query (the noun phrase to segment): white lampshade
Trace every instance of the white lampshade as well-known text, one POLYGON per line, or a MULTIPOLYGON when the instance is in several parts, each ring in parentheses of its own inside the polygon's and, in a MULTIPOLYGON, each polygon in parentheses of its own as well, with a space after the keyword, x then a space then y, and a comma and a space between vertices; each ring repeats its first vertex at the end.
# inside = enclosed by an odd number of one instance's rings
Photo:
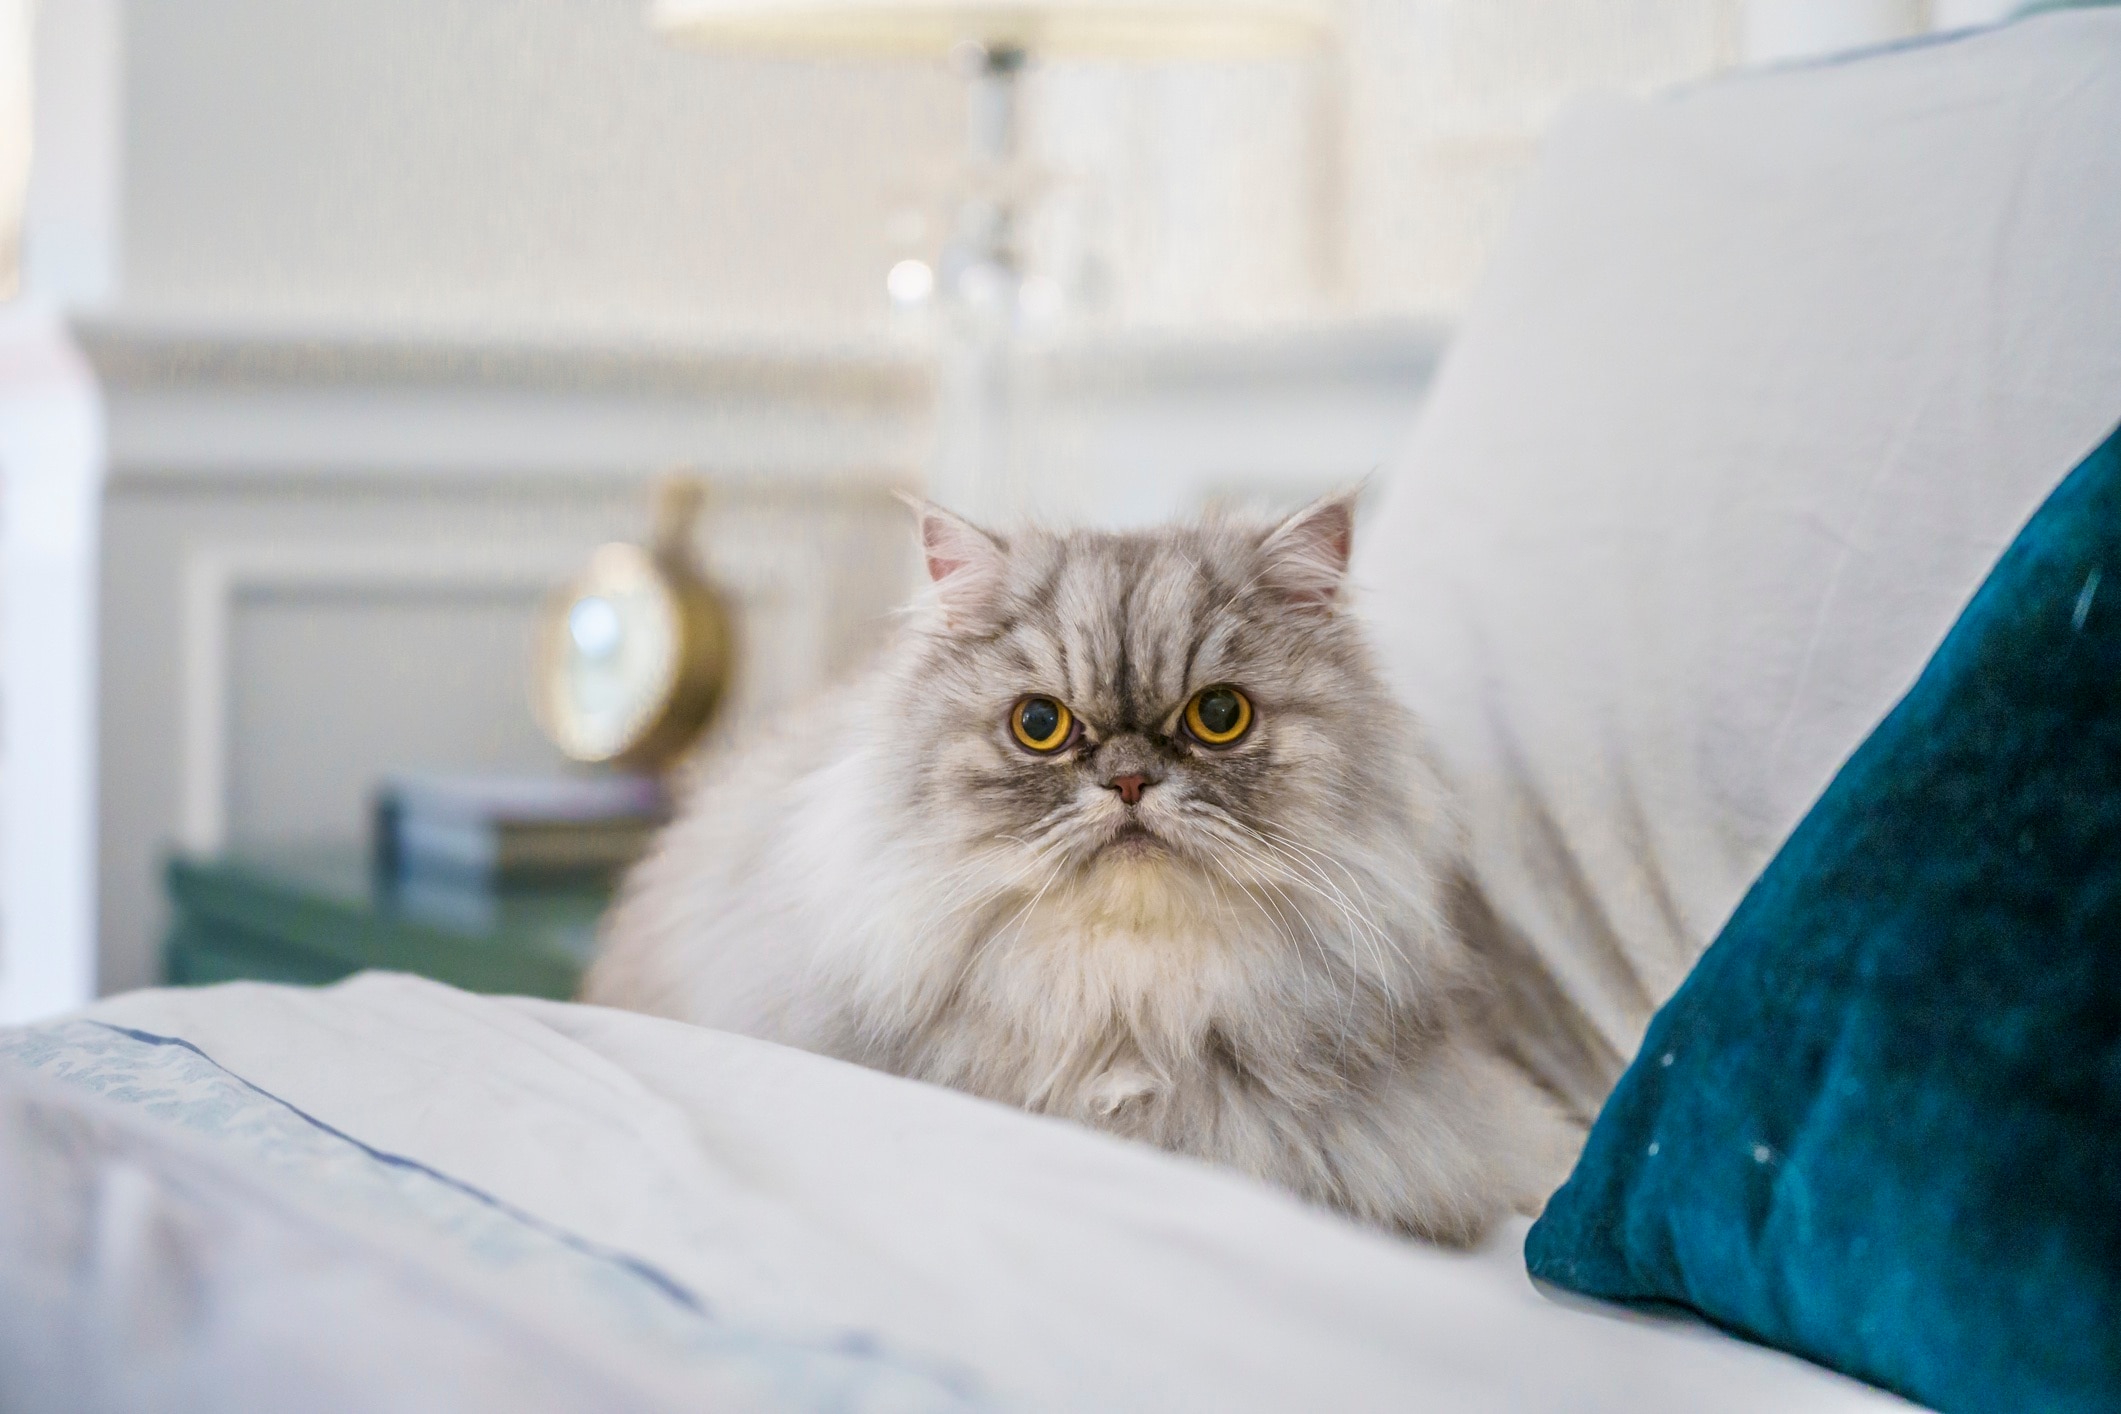
POLYGON ((655 0, 650 14, 657 28, 705 45, 800 56, 941 56, 963 40, 1040 55, 1095 59, 1261 58, 1315 46, 1331 35, 1337 16, 1336 0, 655 0))

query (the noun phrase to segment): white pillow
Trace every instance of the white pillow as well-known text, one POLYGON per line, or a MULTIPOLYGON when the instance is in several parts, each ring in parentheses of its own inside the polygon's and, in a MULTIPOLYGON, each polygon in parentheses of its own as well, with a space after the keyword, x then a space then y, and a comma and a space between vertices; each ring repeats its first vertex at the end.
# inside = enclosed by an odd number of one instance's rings
POLYGON ((1358 537, 1358 574, 1389 670, 1423 718, 1464 801, 1471 928, 1487 947, 1534 955, 1566 998, 1520 994, 1549 1067, 1574 1071, 1581 1104, 1594 1107, 1646 1024, 1849 753, 1909 686, 1999 553, 2056 482, 2121 419, 2121 12, 2089 10, 1810 67, 1744 73, 1647 103, 1602 105, 1558 127, 1375 518, 1358 537), (1572 1053, 1556 1017, 1565 1010, 1585 1023, 1572 1053))

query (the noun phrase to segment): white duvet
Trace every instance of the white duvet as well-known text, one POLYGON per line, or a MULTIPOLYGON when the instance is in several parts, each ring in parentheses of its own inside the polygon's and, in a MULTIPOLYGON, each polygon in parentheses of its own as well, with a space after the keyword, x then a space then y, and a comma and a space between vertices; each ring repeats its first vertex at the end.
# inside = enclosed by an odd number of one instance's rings
POLYGON ((122 996, 78 1017, 0 1035, 0 1404, 15 1409, 916 1409, 1628 1411, 1852 1411, 1906 1406, 1835 1376, 1690 1324, 1649 1320, 1549 1298, 1524 1276, 1517 1226, 1466 1256, 1361 1231, 1246 1180, 1066 1125, 762 1042, 597 1008, 473 996, 404 976, 370 975, 317 992, 249 984, 122 996))

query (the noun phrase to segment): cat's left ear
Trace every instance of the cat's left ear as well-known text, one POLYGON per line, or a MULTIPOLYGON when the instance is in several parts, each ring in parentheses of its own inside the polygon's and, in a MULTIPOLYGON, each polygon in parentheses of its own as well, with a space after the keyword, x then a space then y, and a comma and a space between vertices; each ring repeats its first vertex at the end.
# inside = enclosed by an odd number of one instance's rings
POLYGON ((1324 608, 1334 604, 1342 590, 1352 545, 1354 510, 1360 491, 1356 489, 1333 494, 1308 504, 1270 531, 1260 546, 1265 563, 1261 579, 1297 603, 1324 608))
POLYGON ((1005 544, 997 537, 933 503, 910 495, 900 497, 915 512, 924 560, 932 585, 929 598, 945 626, 960 630, 975 625, 999 595, 1005 578, 1005 544))

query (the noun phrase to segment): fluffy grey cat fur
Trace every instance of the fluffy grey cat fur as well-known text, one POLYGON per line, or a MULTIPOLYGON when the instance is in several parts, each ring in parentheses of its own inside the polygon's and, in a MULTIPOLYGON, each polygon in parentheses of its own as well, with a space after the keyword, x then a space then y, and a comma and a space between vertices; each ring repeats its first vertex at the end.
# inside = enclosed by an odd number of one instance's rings
POLYGON ((1582 1137, 1540 1090, 1485 1042, 1478 964, 1447 924, 1441 893, 1451 850, 1443 793, 1406 714, 1382 686, 1343 600, 1352 504, 1334 497, 1273 525, 1221 519, 1145 533, 989 534, 933 506, 919 511, 931 583, 877 667, 757 738, 710 758, 681 814, 629 881, 584 989, 586 999, 749 1033, 956 1088, 1226 1164, 1383 1227, 1454 1243, 1472 1242, 1506 1209, 1537 1210, 1582 1137), (1254 704, 1252 726, 1234 746, 1209 750, 1180 725, 1193 693, 1233 684, 1254 704), (1066 704, 1081 734, 1070 748, 1039 756, 1016 743, 1008 716, 1031 693, 1066 704))

